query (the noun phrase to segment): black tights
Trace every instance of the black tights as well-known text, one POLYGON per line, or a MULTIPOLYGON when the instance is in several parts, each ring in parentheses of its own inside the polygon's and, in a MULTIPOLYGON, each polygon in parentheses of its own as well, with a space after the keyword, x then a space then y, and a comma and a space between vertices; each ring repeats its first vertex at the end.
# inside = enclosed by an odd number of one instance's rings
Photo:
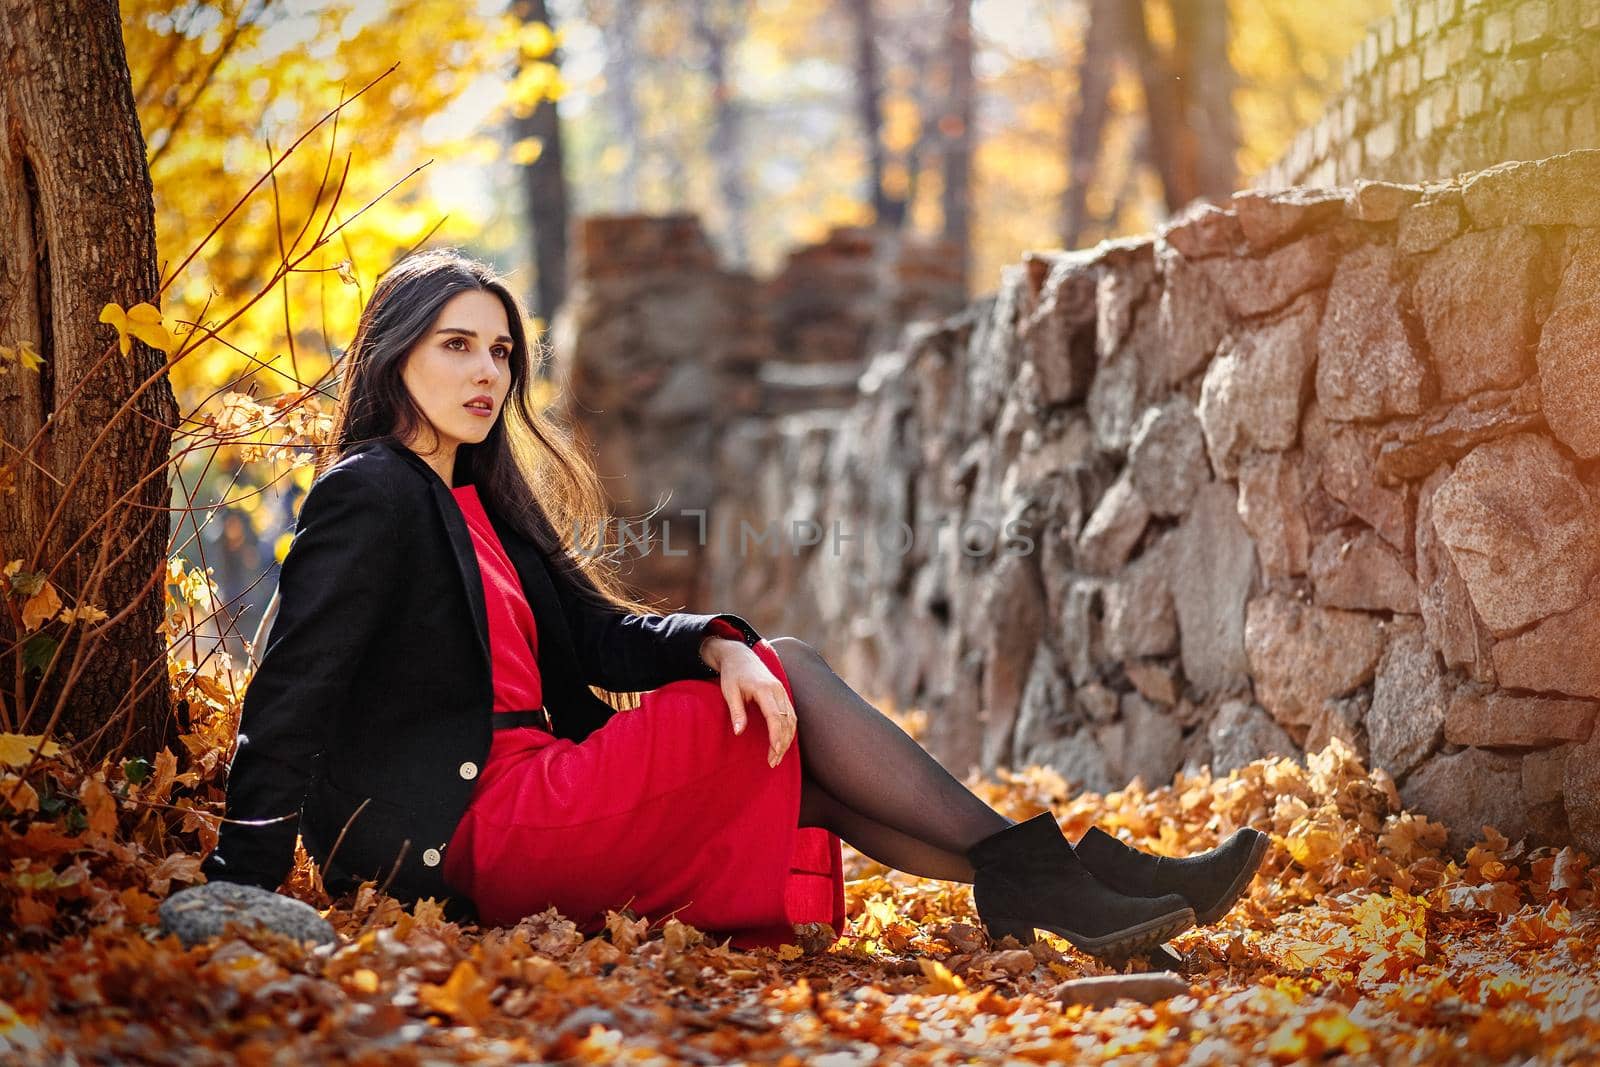
POLYGON ((1013 824, 966 788, 911 737, 851 689, 812 647, 795 638, 781 637, 771 641, 789 681, 797 717, 797 738, 803 767, 799 825, 825 827, 869 857, 892 868, 917 876, 970 883, 974 872, 963 853, 976 842, 1013 824))

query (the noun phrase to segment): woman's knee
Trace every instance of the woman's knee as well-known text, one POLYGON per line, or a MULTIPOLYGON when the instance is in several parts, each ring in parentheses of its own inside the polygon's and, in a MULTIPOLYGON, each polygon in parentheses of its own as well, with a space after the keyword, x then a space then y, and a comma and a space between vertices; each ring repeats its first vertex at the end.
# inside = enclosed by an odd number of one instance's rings
POLYGON ((810 661, 814 662, 822 659, 820 653, 812 646, 799 638, 785 635, 770 639, 769 643, 786 670, 791 670, 802 662, 810 661))

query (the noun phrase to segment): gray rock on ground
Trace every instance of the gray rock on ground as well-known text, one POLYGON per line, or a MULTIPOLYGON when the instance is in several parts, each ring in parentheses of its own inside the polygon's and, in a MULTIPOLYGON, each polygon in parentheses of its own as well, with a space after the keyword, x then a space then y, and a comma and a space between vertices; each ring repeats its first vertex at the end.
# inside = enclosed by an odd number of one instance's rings
POLYGON ((176 934, 186 948, 221 935, 230 922, 251 928, 264 928, 302 942, 309 941, 319 945, 333 943, 338 938, 331 925, 310 906, 298 900, 254 886, 222 882, 212 882, 182 890, 169 896, 158 908, 162 933, 176 934))

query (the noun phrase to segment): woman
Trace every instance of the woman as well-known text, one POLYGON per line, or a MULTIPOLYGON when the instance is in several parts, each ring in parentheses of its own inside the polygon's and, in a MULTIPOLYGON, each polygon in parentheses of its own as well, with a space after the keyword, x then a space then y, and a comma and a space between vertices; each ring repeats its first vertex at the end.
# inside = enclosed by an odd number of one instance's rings
POLYGON ((602 558, 563 543, 606 515, 592 468, 529 401, 530 353, 517 300, 487 267, 446 249, 409 255, 382 277, 359 321, 334 430, 340 455, 312 484, 279 580, 281 607, 245 699, 220 840, 204 866, 209 878, 277 888, 290 868, 297 828, 332 889, 375 878, 401 899, 448 898, 454 914, 505 924, 554 904, 586 930, 597 929, 608 907, 682 920, 753 946, 792 939, 794 922, 844 923, 840 838, 885 864, 920 876, 969 882, 989 932, 1030 941, 1042 927, 1099 956, 1118 959, 1228 910, 1259 865, 1266 838, 1246 829, 1204 856, 1158 860, 1094 831, 1074 850, 1048 813, 1015 825, 969 792, 911 738, 853 692, 808 645, 787 637, 767 642, 737 615, 650 614, 623 595, 602 558), (590 687, 644 695, 636 709, 618 713, 590 687))

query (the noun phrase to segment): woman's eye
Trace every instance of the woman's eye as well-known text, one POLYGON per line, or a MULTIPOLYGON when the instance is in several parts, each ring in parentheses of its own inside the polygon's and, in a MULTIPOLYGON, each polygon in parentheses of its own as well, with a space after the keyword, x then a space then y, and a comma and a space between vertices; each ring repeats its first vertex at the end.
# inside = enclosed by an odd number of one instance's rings
POLYGON ((492 350, 495 357, 502 359, 508 359, 510 356, 510 350, 503 347, 498 347, 492 350))

